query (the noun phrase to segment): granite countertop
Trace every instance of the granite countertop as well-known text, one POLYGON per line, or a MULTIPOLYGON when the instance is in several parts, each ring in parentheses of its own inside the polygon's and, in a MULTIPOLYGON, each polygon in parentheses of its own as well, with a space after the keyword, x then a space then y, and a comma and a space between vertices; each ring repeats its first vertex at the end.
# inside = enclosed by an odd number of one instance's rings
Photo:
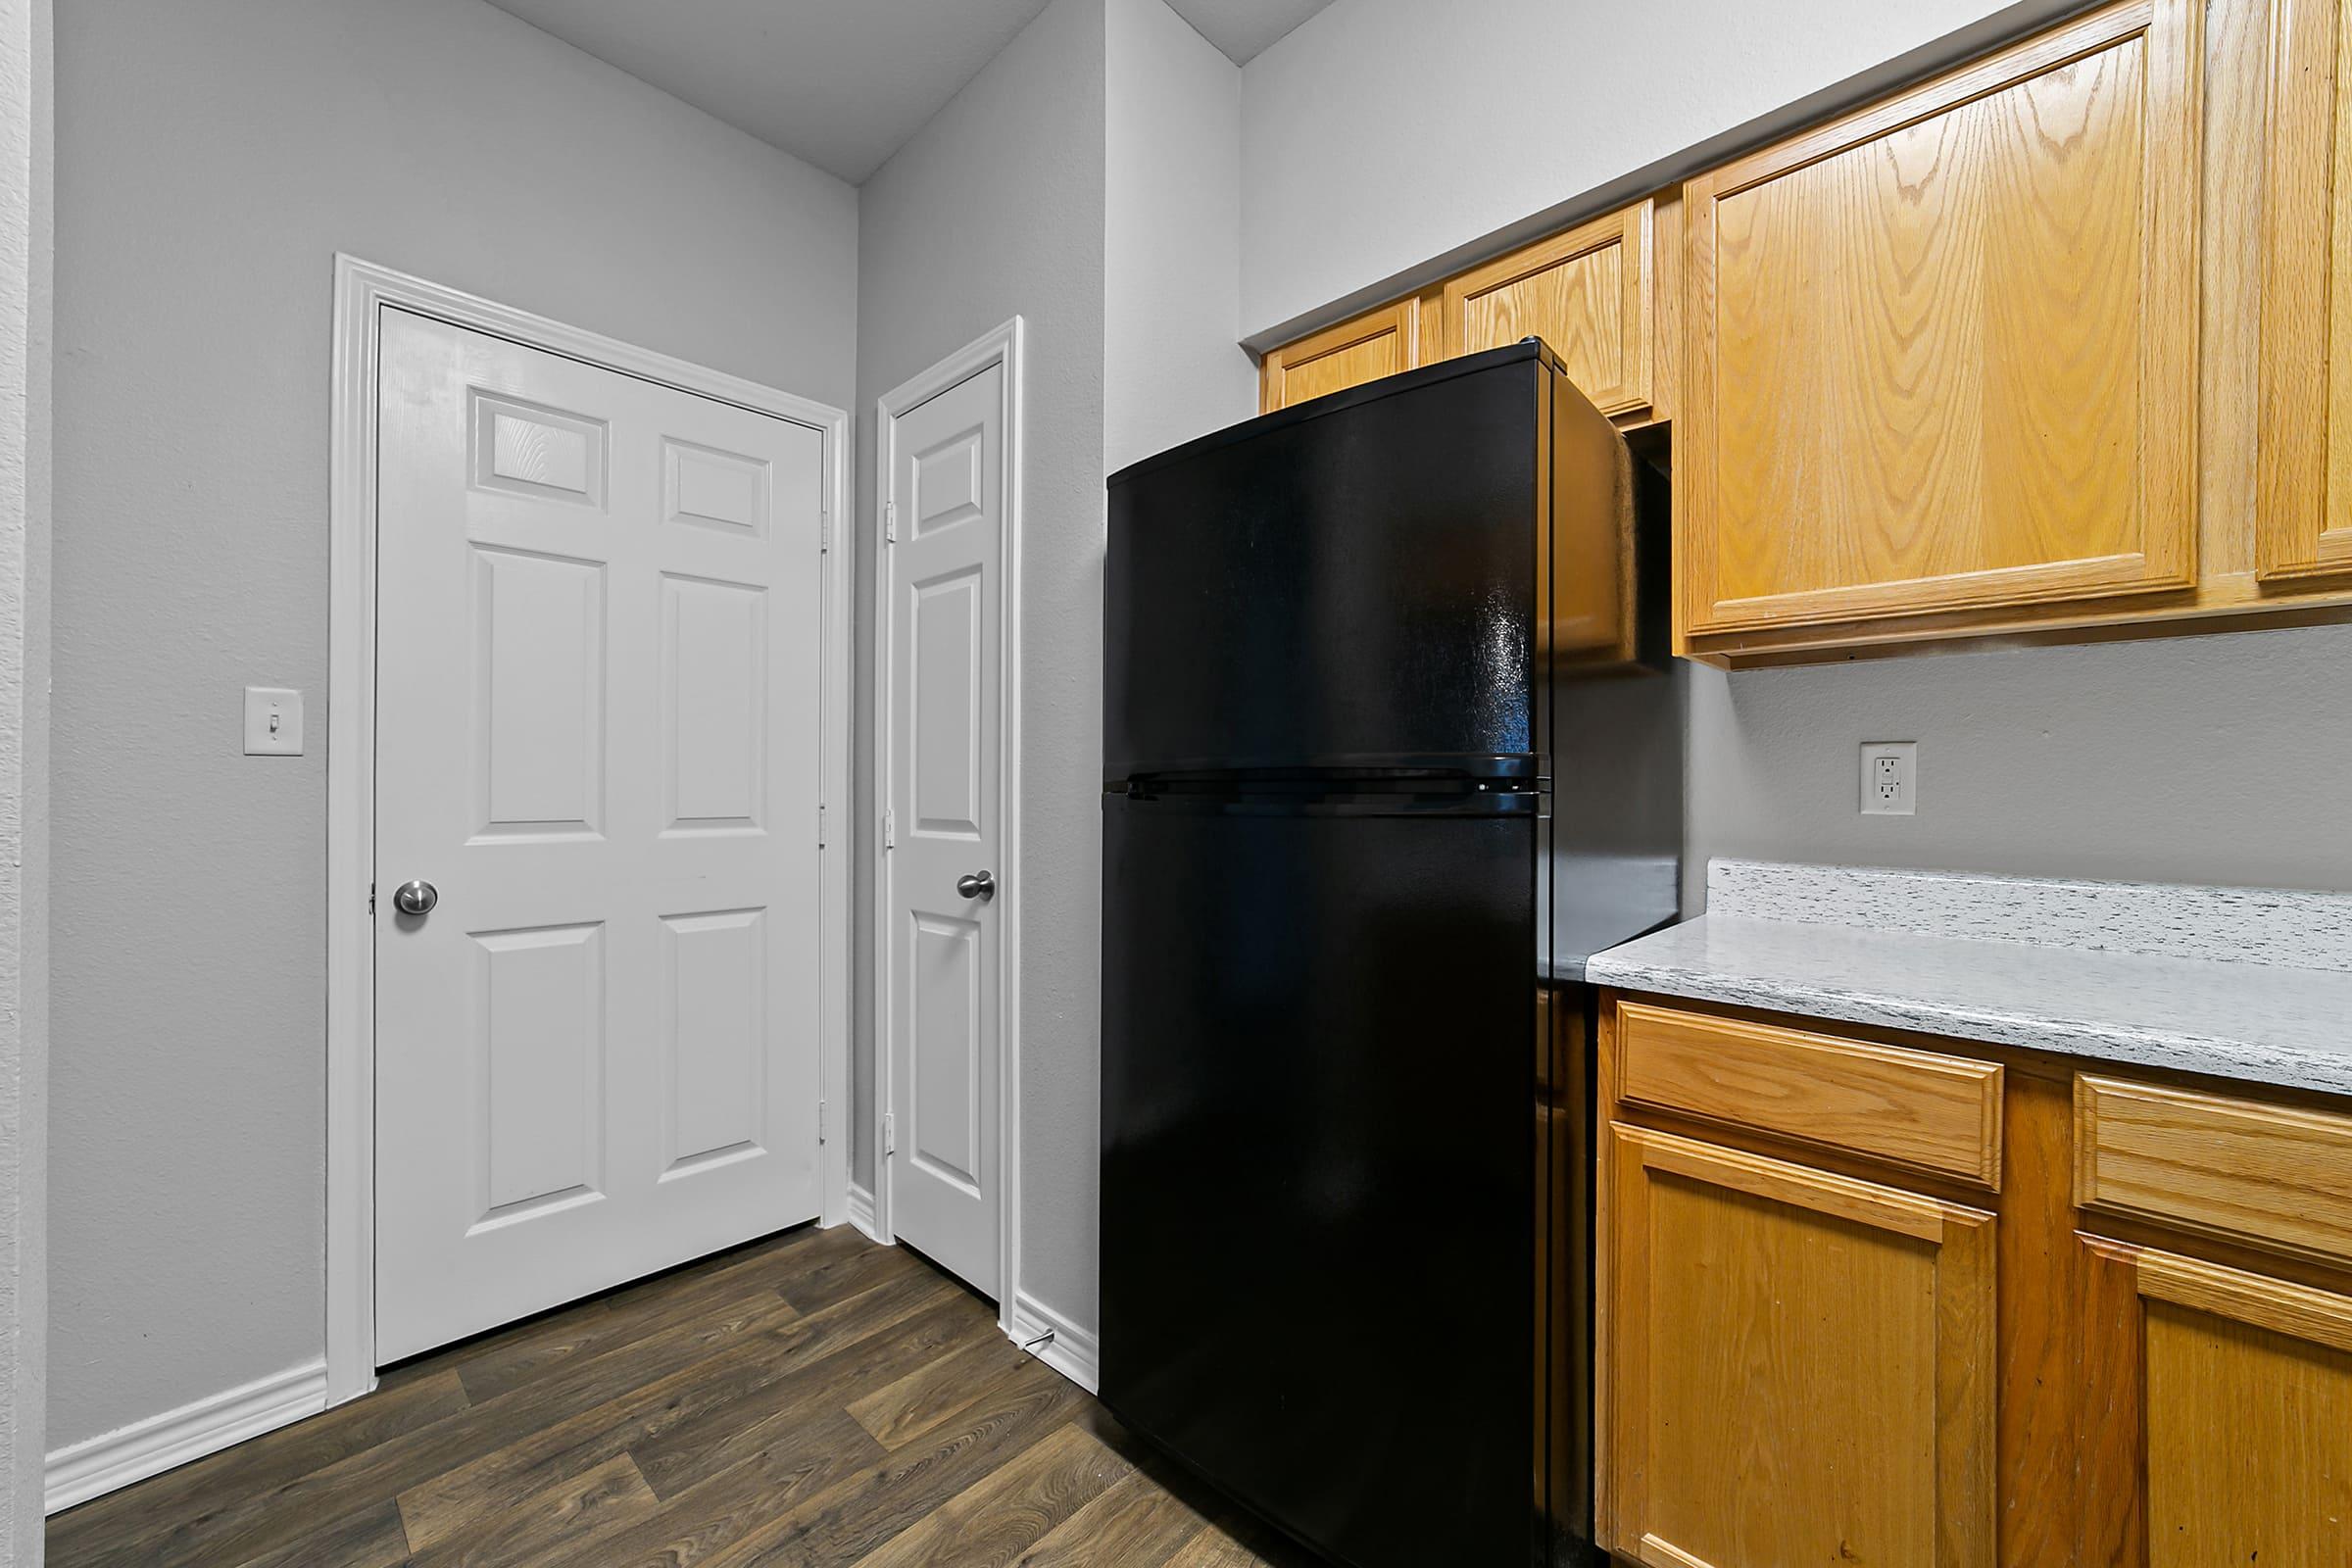
POLYGON ((2291 1087, 2352 1095, 2352 895, 2078 882, 1718 861, 1709 867, 1709 913, 1591 957, 1585 978, 1597 985, 2291 1087))

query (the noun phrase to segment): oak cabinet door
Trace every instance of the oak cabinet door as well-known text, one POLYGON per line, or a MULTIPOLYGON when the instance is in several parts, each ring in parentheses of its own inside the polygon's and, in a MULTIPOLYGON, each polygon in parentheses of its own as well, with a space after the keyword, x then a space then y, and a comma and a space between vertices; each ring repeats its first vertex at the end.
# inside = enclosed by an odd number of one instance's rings
POLYGON ((1683 636, 1701 652, 1707 635, 2185 588, 2194 582, 2201 11, 2197 0, 2135 0, 2105 9, 1685 185, 1688 359, 1677 435, 1679 612, 1683 636))
POLYGON ((2267 163, 2263 325, 2263 413, 2260 440, 2261 484, 2256 522, 2256 575, 2266 583, 2352 573, 2352 28, 2346 27, 2339 0, 2272 0, 2273 103, 2267 163))
POLYGON ((2089 1318, 2085 1335, 2088 1402, 2082 1422, 2085 1536, 2076 1560, 2125 1568, 2214 1568, 2218 1564, 2330 1565, 2352 1562, 2352 1298, 2184 1257, 2086 1237, 2089 1318))
POLYGON ((1608 1314, 1600 1337, 1609 1509, 1604 1545, 1651 1568, 1792 1568, 1846 1561, 1940 1568, 1991 1568, 1994 1558, 1995 1221, 1991 1215, 1896 1190, 1621 1123, 1610 1128, 1607 1213, 1608 1314))
POLYGON ((1269 352, 1261 362, 1261 413, 1269 413, 1413 368, 1423 363, 1420 344, 1418 302, 1406 298, 1269 352))
POLYGON ((1652 267, 1654 203, 1646 201, 1523 248, 1449 279, 1443 287, 1444 339, 1447 356, 1477 353, 1538 335, 1559 356, 1570 379, 1605 415, 1622 416, 1649 409, 1652 399, 1654 271, 1652 267))

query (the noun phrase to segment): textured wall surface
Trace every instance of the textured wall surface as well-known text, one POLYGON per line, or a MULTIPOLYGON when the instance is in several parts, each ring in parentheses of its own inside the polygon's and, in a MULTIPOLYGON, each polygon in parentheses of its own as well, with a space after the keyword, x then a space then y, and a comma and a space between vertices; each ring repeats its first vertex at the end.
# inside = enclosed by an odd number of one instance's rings
POLYGON ((51 98, 49 0, 0 0, 0 1563, 34 1568, 42 1557, 46 1391, 47 1253, 46 1192, 48 712, 49 658, 51 98))
POLYGON ((1240 330, 1240 69, 1159 0, 1106 0, 1106 160, 1104 240, 1104 447, 1107 472, 1256 414, 1255 367, 1235 342, 1240 330))
POLYGON ((1712 856, 2136 881, 2352 890, 2352 834, 2341 830, 2342 780, 2352 775, 2352 627, 2314 627, 2171 639, 1961 653, 1737 673, 1692 670, 1688 894, 1712 856), (1920 743, 1916 816, 1860 815, 1858 745, 1885 739, 1920 743))
POLYGON ((475 0, 78 0, 59 10, 56 723, 53 1448, 305 1362, 322 1353, 323 866, 331 257, 340 250, 846 408, 855 394, 857 192, 475 0), (294 760, 240 756, 241 687, 295 685, 308 693, 309 755, 294 760))
MULTIPOLYGON (((1055 0, 861 188, 858 346, 860 605, 871 605, 874 535, 873 424, 877 398, 1016 314, 1026 319, 1022 713, 1022 993, 1023 1289, 1085 1324, 1094 1322, 1097 1114, 1103 406, 1104 0, 1055 0)), ((860 844, 873 845, 870 766, 874 670, 868 615, 858 667, 860 844)), ((871 922, 860 923, 858 1126, 872 1126, 871 922)), ((870 1140, 858 1149, 858 1180, 872 1182, 870 1140)), ((860 908, 871 908, 870 855, 859 889, 860 908)))

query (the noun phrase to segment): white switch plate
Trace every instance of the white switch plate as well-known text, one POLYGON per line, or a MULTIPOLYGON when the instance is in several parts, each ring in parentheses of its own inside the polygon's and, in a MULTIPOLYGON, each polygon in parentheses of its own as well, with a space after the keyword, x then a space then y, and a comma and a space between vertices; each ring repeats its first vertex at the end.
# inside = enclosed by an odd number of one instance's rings
POLYGON ((244 692, 244 753, 248 756, 298 756, 303 754, 303 699, 300 690, 249 687, 244 692))
POLYGON ((1860 809, 1863 814, 1912 815, 1916 810, 1917 773, 1917 742, 1881 742, 1863 744, 1860 749, 1860 809))

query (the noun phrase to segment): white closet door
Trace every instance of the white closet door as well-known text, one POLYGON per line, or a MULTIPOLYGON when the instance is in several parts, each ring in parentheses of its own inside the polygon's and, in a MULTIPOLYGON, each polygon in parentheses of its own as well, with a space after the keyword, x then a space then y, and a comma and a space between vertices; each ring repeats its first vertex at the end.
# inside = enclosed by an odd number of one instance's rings
POLYGON ((376 756, 376 1268, 378 1360, 390 1361, 818 1214, 820 527, 823 436, 816 430, 396 311, 382 330, 376 756), (395 891, 414 879, 437 891, 429 914, 399 913, 395 891))
POLYGON ((997 365, 923 403, 893 420, 889 577, 891 727, 886 784, 891 835, 885 903, 889 917, 890 1219, 894 1233, 992 1298, 1000 1293, 999 923, 992 896, 973 894, 970 879, 1000 870, 1004 482, 1003 367, 997 365))

